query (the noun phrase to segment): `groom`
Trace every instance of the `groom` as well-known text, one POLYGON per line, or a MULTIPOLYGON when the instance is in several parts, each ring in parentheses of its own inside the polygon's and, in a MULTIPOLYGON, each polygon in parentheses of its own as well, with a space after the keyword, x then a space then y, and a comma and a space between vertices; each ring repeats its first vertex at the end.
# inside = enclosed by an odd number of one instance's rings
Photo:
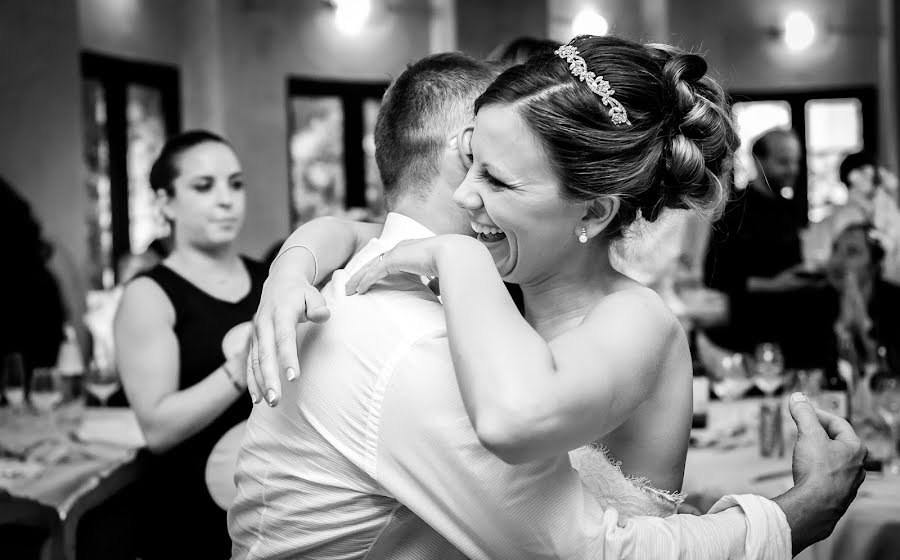
MULTIPOLYGON (((333 315, 329 321, 305 331, 298 362, 293 330, 280 334, 281 365, 301 372, 298 380, 266 399, 279 407, 254 407, 236 471, 237 496, 228 516, 235 558, 481 558, 492 559, 565 558, 787 558, 829 533, 859 486, 863 448, 850 427, 837 418, 823 416, 825 430, 804 398, 790 405, 801 432, 794 456, 796 487, 773 501, 754 496, 727 496, 708 515, 620 519, 616 510, 603 510, 586 495, 566 456, 518 465, 506 464, 481 446, 463 406, 452 365, 443 314, 437 295, 418 279, 407 276, 390 277, 380 289, 353 298, 344 295, 344 284, 354 270, 403 240, 470 230, 466 216, 450 199, 467 169, 453 132, 470 122, 472 102, 494 77, 493 69, 457 53, 430 56, 409 67, 388 89, 376 126, 376 153, 390 209, 381 238, 371 241, 322 291, 333 315)), ((300 273, 299 251, 288 251, 277 260, 264 292, 256 324, 287 313, 297 318, 307 286, 300 273)), ((268 377, 278 378, 271 334, 260 339, 262 350, 252 366, 266 365, 268 377)))

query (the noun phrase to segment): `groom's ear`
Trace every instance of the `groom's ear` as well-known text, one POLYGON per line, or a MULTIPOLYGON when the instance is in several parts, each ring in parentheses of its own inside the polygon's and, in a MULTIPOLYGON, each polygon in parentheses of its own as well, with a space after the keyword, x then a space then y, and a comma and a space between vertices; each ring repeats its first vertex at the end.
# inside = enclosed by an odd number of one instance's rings
POLYGON ((584 203, 584 213, 576 235, 577 237, 581 232, 581 228, 585 229, 589 239, 592 239, 604 231, 610 224, 617 214, 620 206, 620 200, 614 196, 600 196, 584 203))
POLYGON ((450 141, 454 142, 459 160, 463 167, 467 170, 471 167, 473 159, 471 147, 471 140, 474 127, 473 123, 463 127, 456 134, 455 140, 450 141))

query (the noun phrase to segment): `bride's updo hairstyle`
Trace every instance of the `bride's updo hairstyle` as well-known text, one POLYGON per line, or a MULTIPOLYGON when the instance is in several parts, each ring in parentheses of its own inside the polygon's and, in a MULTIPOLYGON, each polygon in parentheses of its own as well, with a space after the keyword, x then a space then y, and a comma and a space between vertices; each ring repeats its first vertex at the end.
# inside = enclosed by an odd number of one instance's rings
POLYGON ((562 185, 564 196, 573 200, 590 200, 599 196, 612 196, 620 199, 619 211, 603 234, 614 240, 640 216, 652 223, 664 208, 694 209, 712 218, 721 211, 727 199, 727 189, 720 179, 729 171, 739 142, 725 92, 707 73, 707 65, 702 57, 672 46, 657 44, 644 45, 614 37, 579 36, 568 44, 577 48, 588 69, 608 82, 614 91, 612 97, 624 107, 629 123, 614 124, 600 97, 570 72, 568 62, 553 52, 543 53, 502 73, 475 102, 476 113, 484 107, 502 105, 514 108, 539 140, 562 185))

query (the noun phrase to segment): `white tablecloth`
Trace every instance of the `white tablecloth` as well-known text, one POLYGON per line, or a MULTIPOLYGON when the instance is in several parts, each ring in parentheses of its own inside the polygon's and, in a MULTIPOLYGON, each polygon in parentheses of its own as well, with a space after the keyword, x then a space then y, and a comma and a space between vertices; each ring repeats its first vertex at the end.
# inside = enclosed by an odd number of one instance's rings
MULTIPOLYGON (((900 560, 900 477, 870 472, 857 497, 830 537, 807 550, 797 558, 823 560, 900 560)), ((785 456, 780 458, 761 458, 756 444, 724 450, 714 448, 690 449, 687 458, 683 490, 690 495, 688 500, 705 510, 723 495, 733 493, 752 493, 772 498, 782 493, 793 485, 790 469, 793 441, 790 434, 786 443, 785 456)), ((752 420, 754 407, 758 407, 758 402, 750 401, 726 406, 722 403, 714 402, 710 414, 710 425, 714 426, 727 417, 733 418, 736 413, 752 420)))

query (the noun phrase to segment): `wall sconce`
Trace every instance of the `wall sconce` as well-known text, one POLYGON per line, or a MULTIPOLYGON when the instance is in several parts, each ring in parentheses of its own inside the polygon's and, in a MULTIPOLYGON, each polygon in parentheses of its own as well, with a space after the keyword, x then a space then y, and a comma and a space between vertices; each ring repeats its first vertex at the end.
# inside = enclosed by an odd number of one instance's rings
POLYGON ((354 35, 359 33, 368 18, 371 11, 371 0, 332 0, 328 3, 334 8, 335 25, 340 32, 350 35, 354 35))
POLYGON ((596 35, 601 36, 606 34, 609 29, 609 25, 606 19, 591 7, 584 7, 573 18, 571 27, 573 36, 584 35, 596 35))
POLYGON ((801 11, 793 11, 784 20, 782 36, 785 43, 790 50, 795 51, 805 50, 813 44, 816 36, 816 28, 814 23, 810 17, 805 13, 801 11))

